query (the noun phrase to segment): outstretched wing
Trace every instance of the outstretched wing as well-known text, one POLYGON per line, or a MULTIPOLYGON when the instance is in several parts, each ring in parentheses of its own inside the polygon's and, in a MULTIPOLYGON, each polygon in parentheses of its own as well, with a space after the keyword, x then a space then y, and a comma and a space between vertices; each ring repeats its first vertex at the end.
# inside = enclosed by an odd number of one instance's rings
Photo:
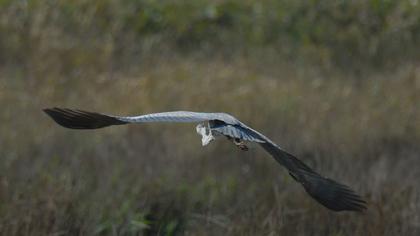
POLYGON ((348 187, 333 180, 324 177, 314 171, 301 161, 291 154, 287 153, 272 142, 269 139, 268 142, 260 143, 263 148, 274 157, 275 160, 288 169, 289 173, 297 182, 301 183, 308 194, 321 204, 330 209, 336 211, 341 211, 345 210, 352 211, 362 211, 366 209, 366 202, 352 190, 348 187))
POLYGON ((235 124, 239 122, 234 117, 224 113, 207 113, 184 111, 180 111, 156 113, 138 116, 115 116, 92 112, 61 108, 43 109, 51 118, 59 124, 67 128, 76 129, 95 129, 113 125, 118 125, 130 123, 155 122, 200 122, 212 120, 219 120, 229 124, 235 124))
POLYGON ((256 140, 267 152, 271 154, 275 160, 286 168, 291 176, 304 187, 307 193, 318 202, 328 208, 335 211, 362 211, 366 209, 366 202, 352 190, 348 187, 333 180, 322 176, 313 170, 293 155, 285 151, 267 137, 255 130, 240 122, 240 125, 224 125, 224 127, 229 127, 222 130, 224 135, 235 134, 232 136, 239 137, 245 135, 252 138, 244 139, 252 141, 256 140))
POLYGON ((277 145, 269 139, 257 131, 256 131, 242 123, 239 125, 221 125, 222 128, 216 129, 218 131, 228 136, 239 138, 250 141, 258 142, 268 153, 270 153, 277 162, 286 167, 290 174, 297 182, 301 183, 308 194, 321 204, 330 209, 336 211, 341 211, 345 210, 352 211, 362 211, 366 209, 366 202, 352 190, 348 187, 328 178, 322 176, 313 170, 293 155, 283 150, 277 145))
POLYGON ((116 117, 102 114, 93 112, 87 112, 79 110, 64 109, 58 108, 53 108, 51 109, 44 109, 44 112, 50 116, 53 120, 62 126, 67 128, 76 129, 96 129, 113 125, 117 125, 126 124, 127 122, 119 119, 116 117))

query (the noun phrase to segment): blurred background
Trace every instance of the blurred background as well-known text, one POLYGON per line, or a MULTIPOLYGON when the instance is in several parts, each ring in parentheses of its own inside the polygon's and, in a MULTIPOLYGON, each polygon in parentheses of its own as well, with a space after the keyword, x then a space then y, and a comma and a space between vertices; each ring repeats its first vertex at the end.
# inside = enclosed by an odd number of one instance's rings
POLYGON ((420 235, 420 3, 416 0, 389 1, 385 0, 349 1, 223 0, 168 1, 146 0, 139 1, 121 0, 0 0, 0 192, 0 235, 357 235, 420 235), (319 172, 350 186, 367 199, 370 208, 363 214, 331 212, 313 201, 271 157, 254 144, 249 152, 242 152, 224 140, 218 140, 203 148, 192 124, 152 124, 113 127, 91 131, 68 130, 58 126, 42 112, 42 108, 54 106, 76 108, 113 114, 130 115, 171 110, 218 111, 228 112, 265 134, 319 172))

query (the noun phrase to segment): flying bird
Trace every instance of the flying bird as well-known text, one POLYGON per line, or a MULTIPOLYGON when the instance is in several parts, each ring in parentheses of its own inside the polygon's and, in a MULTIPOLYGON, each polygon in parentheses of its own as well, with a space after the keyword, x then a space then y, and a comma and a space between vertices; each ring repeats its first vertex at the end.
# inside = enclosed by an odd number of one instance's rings
POLYGON ((44 110, 56 123, 67 128, 74 129, 96 129, 114 125, 120 125, 132 123, 155 122, 192 122, 199 123, 196 127, 196 132, 202 136, 201 142, 203 146, 207 145, 217 137, 224 136, 242 150, 248 150, 246 143, 251 142, 257 143, 275 159, 276 161, 287 169, 291 177, 302 185, 308 194, 318 202, 329 209, 336 211, 363 211, 367 209, 365 201, 350 188, 331 179, 322 176, 313 170, 293 155, 284 150, 264 135, 246 125, 231 115, 224 113, 211 113, 184 111, 179 111, 156 113, 137 116, 117 116, 79 110, 63 108, 49 108, 44 110))

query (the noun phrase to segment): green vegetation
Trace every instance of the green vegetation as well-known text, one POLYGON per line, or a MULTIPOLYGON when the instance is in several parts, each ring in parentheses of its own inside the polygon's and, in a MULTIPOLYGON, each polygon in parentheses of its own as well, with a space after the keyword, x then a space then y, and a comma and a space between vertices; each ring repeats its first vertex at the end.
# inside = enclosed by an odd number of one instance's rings
POLYGON ((420 178, 420 75, 419 64, 420 10, 418 1, 271 1, 227 1, 136 1, 92 0, 62 1, 36 0, 20 1, 0 0, 0 235, 309 235, 419 235, 420 190, 417 183, 420 178), (247 152, 241 152, 224 140, 218 140, 203 148, 192 124, 151 124, 114 127, 92 131, 78 131, 63 129, 51 121, 40 109, 53 106, 60 106, 118 114, 136 114, 172 110, 221 111, 230 113, 262 132, 319 172, 349 185, 369 200, 369 210, 363 214, 330 212, 314 202, 269 155, 255 145, 247 152))
MULTIPOLYGON (((59 1, 51 0, 31 0, 19 1, 1 0, 0 5, 0 48, 2 52, 0 59, 4 61, 35 63, 40 56, 57 70, 64 69, 62 64, 78 67, 92 64, 108 68, 112 62, 119 62, 125 66, 134 56, 158 53, 165 51, 198 52, 205 55, 218 54, 233 56, 237 54, 252 54, 263 49, 273 54, 298 60, 308 60, 327 67, 336 66, 355 69, 377 67, 385 68, 417 58, 420 52, 418 45, 420 37, 420 5, 417 0, 403 1, 374 0, 364 1, 301 1, 267 0, 258 1, 228 0, 165 1, 147 0, 136 1, 94 0, 59 1)), ((39 69, 50 70, 38 65, 39 69)), ((119 64, 111 69, 121 68, 119 64)))

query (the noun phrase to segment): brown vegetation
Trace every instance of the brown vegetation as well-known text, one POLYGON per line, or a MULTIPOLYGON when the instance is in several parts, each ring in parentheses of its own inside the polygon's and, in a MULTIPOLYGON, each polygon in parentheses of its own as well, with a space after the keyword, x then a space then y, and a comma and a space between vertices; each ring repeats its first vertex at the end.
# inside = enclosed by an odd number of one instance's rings
MULTIPOLYGON (((0 10, 9 14, 0 16, 0 45, 2 65, 0 71, 0 235, 174 235, 418 235, 420 231, 420 158, 420 72, 417 58, 400 55, 393 61, 388 57, 379 69, 370 64, 367 71, 356 65, 358 58, 373 59, 381 55, 353 58, 357 69, 334 69, 334 57, 325 65, 294 58, 269 52, 278 48, 276 43, 248 41, 254 48, 245 50, 234 48, 234 54, 229 52, 229 45, 224 45, 219 54, 213 51, 220 42, 199 42, 195 52, 185 51, 181 44, 168 45, 167 30, 144 38, 166 35, 162 41, 152 41, 163 48, 155 54, 148 46, 150 41, 141 41, 142 54, 132 56, 127 52, 138 47, 130 29, 114 26, 119 30, 129 30, 122 40, 102 36, 103 31, 96 31, 89 35, 82 34, 76 29, 86 29, 62 22, 49 23, 40 15, 24 15, 35 17, 21 26, 12 24, 19 9, 19 4, 8 3, 7 7, 0 10), (59 127, 44 115, 41 108, 52 106, 76 108, 114 114, 128 115, 173 110, 220 111, 230 113, 263 133, 321 173, 349 185, 367 199, 369 209, 363 214, 331 212, 314 202, 269 155, 255 145, 247 152, 242 152, 224 140, 218 140, 203 148, 192 124, 153 124, 121 126, 91 131, 74 131, 59 127), (27 32, 31 32, 30 41, 23 41, 27 32), (123 48, 121 55, 115 48, 123 48)), ((89 18, 91 6, 85 2, 87 10, 77 20, 102 24, 89 18)), ((104 29, 109 30, 105 20, 104 29)), ((227 42, 233 45, 236 39, 227 42)))

